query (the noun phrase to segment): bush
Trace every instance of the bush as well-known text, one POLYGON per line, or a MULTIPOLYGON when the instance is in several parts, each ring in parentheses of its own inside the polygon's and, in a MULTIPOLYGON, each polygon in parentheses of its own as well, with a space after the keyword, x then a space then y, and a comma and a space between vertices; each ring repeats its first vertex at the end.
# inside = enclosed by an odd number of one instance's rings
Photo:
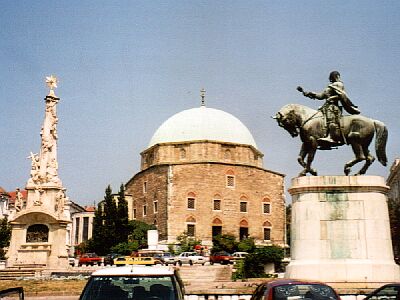
POLYGON ((243 270, 241 271, 243 278, 269 277, 267 273, 265 275, 264 266, 269 263, 273 263, 276 264, 281 262, 284 257, 284 252, 282 248, 278 246, 268 246, 261 248, 257 248, 254 253, 250 253, 245 257, 244 262, 243 270))
POLYGON ((111 248, 111 252, 116 253, 123 255, 129 255, 133 252, 138 250, 139 249, 139 245, 137 241, 132 241, 134 242, 126 242, 120 243, 112 247, 111 248))
POLYGON ((211 251, 213 253, 219 252, 221 251, 225 251, 229 253, 232 253, 236 251, 238 246, 238 242, 236 240, 235 236, 227 234, 222 234, 224 235, 219 235, 214 237, 213 240, 213 247, 211 251))

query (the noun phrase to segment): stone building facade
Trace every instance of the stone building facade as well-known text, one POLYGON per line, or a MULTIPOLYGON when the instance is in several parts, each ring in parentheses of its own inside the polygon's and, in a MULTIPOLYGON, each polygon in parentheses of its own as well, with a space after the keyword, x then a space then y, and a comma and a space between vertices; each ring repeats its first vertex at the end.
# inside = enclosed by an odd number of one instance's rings
POLYGON ((395 201, 400 202, 400 160, 398 157, 393 163, 390 169, 390 171, 389 175, 387 179, 387 184, 390 188, 388 194, 388 198, 395 201))
POLYGON ((263 154, 259 151, 251 134, 242 122, 226 112, 201 106, 202 107, 186 110, 171 117, 155 132, 148 148, 141 153, 141 171, 133 176, 126 184, 126 191, 130 217, 157 226, 161 243, 167 244, 176 243, 176 237, 186 231, 189 235, 201 240, 204 245, 212 245, 212 237, 219 234, 232 234, 238 239, 253 237, 259 245, 285 245, 285 210, 283 181, 284 175, 263 168, 263 154))
POLYGON ((71 245, 70 253, 72 256, 75 252, 75 247, 83 242, 87 242, 92 237, 93 229, 93 223, 95 208, 94 206, 86 206, 82 207, 74 203, 73 204, 72 208, 75 208, 71 216, 72 222, 71 241, 71 245))

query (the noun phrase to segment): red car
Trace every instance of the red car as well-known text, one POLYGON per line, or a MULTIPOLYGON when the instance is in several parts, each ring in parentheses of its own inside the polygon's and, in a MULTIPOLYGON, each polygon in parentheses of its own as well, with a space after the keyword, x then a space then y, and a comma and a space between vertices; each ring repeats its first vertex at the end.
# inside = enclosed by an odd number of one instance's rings
POLYGON ((96 264, 99 266, 102 264, 103 260, 104 259, 100 257, 95 253, 84 253, 86 254, 82 254, 78 262, 78 266, 87 265, 92 265, 92 266, 96 264))
POLYGON ((209 261, 211 265, 215 263, 226 264, 228 264, 233 263, 234 259, 232 255, 224 251, 220 251, 222 252, 217 252, 210 255, 209 260, 209 261))
POLYGON ((286 279, 280 279, 272 281, 268 282, 265 282, 259 285, 254 292, 250 300, 285 300, 298 299, 321 300, 340 300, 339 296, 332 287, 320 282, 306 281, 302 281, 286 279))

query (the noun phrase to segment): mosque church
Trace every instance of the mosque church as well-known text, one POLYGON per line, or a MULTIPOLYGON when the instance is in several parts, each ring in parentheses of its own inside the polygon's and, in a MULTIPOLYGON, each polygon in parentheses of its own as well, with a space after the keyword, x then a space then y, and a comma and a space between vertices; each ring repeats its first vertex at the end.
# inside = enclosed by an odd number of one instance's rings
POLYGON ((176 238, 184 232, 202 241, 202 245, 212 245, 213 236, 224 234, 230 234, 241 240, 248 237, 254 238, 257 245, 285 245, 285 206, 283 180, 283 174, 263 168, 263 157, 250 131, 239 119, 224 111, 206 107, 204 103, 204 91, 202 92, 202 106, 180 112, 167 119, 156 131, 151 138, 148 147, 141 154, 141 169, 126 184, 126 192, 129 208, 129 218, 156 225, 159 233, 159 242, 166 245, 176 243, 176 238))

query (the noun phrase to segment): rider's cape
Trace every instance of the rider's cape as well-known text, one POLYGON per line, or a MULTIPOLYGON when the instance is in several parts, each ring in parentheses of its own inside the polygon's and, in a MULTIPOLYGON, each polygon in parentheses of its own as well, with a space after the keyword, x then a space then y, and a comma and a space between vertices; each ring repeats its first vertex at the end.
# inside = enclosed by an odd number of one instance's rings
POLYGON ((340 89, 335 85, 334 84, 330 84, 329 87, 333 89, 337 94, 339 96, 340 102, 345 110, 350 114, 360 114, 360 110, 357 107, 357 106, 353 104, 351 100, 347 97, 347 95, 345 91, 340 89))

